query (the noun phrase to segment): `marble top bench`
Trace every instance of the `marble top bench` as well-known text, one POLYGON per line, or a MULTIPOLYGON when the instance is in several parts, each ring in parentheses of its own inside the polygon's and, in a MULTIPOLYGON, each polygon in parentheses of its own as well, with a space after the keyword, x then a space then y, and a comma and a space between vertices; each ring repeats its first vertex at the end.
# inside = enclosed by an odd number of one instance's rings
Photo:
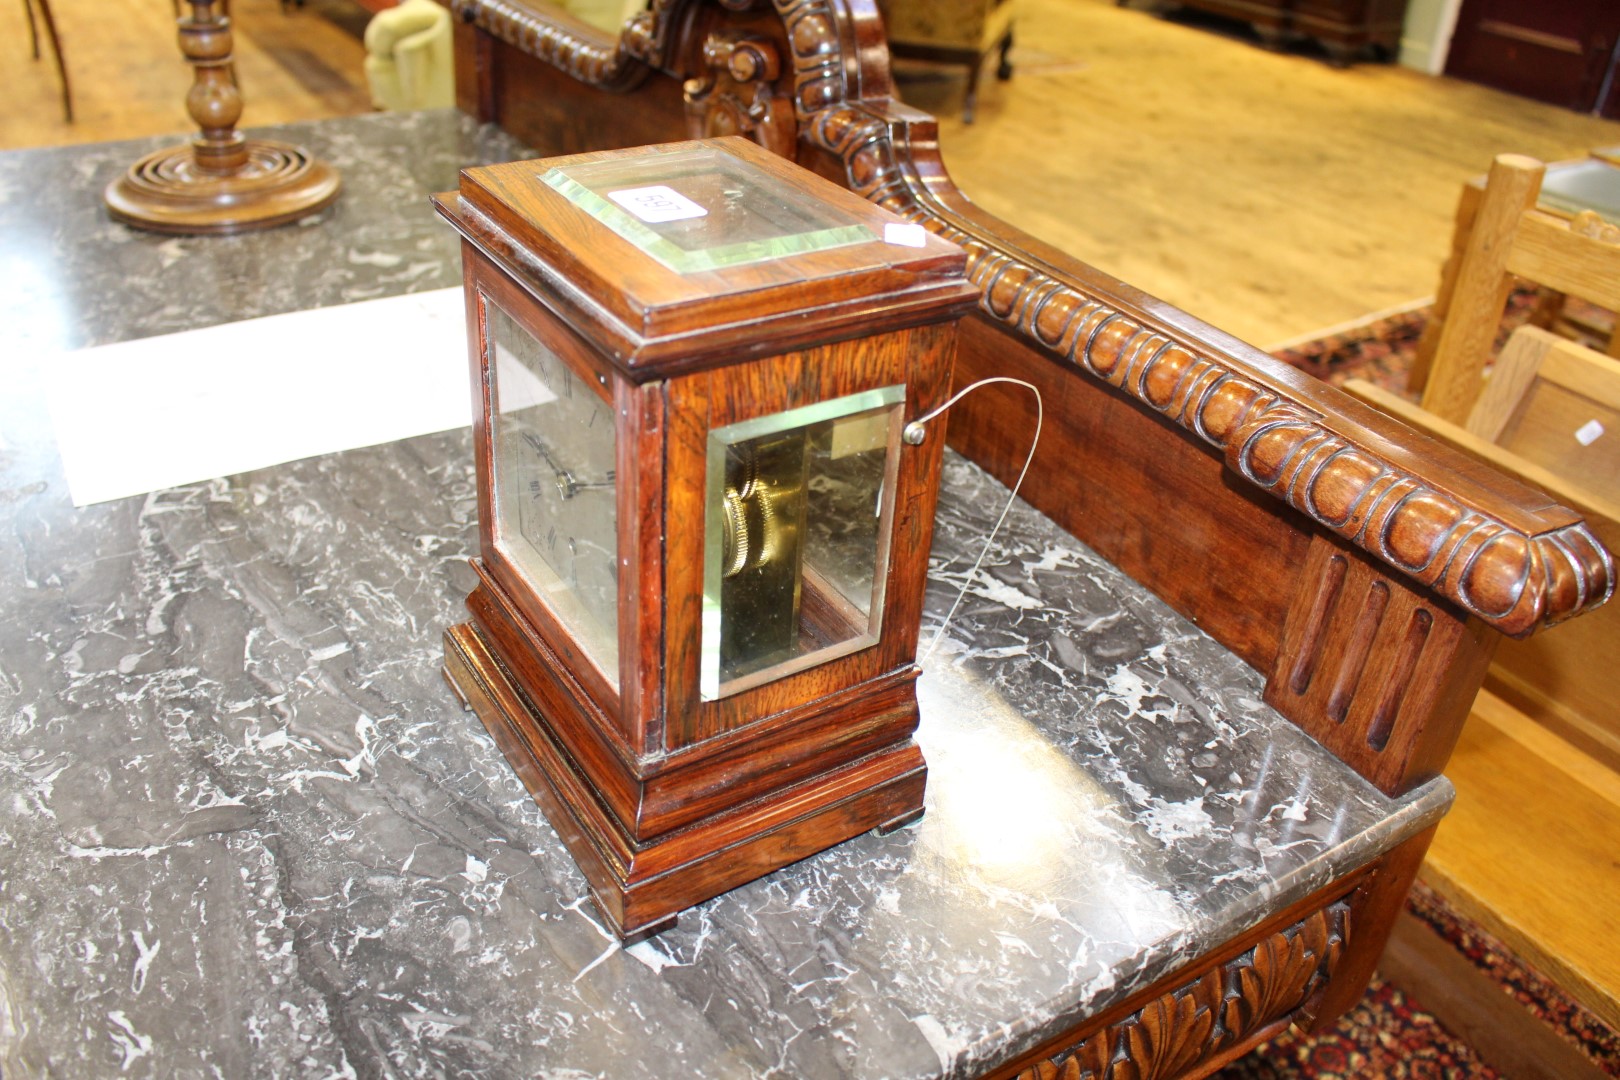
MULTIPOLYGON (((1101 1013, 1433 825, 1451 800, 1442 778, 1390 799, 1261 701, 1264 677, 1038 513, 1017 506, 920 681, 929 806, 921 823, 888 836, 866 835, 694 909, 665 935, 623 950, 595 916, 579 871, 476 720, 440 680, 440 631, 460 618, 476 541, 472 452, 467 430, 350 451, 76 510, 69 499, 40 390, 40 368, 53 351, 458 282, 456 244, 424 202, 466 163, 521 154, 512 141, 449 112, 325 122, 289 132, 344 171, 347 194, 320 222, 253 237, 185 240, 141 235, 110 224, 97 208, 101 186, 154 142, 0 154, 0 236, 18 279, 0 300, 0 358, 8 391, 0 405, 0 611, 0 1071, 8 1075, 420 1075, 924 1077, 981 1075, 1101 1013)), ((984 471, 950 457, 933 554, 926 637, 938 626, 1006 494, 984 471)))

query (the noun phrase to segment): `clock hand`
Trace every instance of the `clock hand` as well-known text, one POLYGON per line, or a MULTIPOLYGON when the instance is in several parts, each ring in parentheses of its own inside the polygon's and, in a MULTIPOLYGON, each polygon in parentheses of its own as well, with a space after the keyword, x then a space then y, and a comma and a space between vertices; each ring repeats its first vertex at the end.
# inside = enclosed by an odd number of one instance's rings
POLYGON ((594 489, 611 489, 615 487, 615 472, 611 469, 606 475, 606 479, 599 481, 582 481, 574 480, 571 474, 567 474, 569 483, 568 491, 565 497, 570 497, 581 490, 594 489))
POLYGON ((571 473, 557 464, 540 439, 531 433, 524 433, 523 437, 553 471, 557 489, 561 498, 565 500, 570 499, 583 487, 610 486, 612 484, 583 484, 575 479, 571 473))
POLYGON ((540 439, 532 433, 525 432, 523 437, 552 470, 559 495, 565 500, 570 499, 580 491, 588 489, 612 489, 615 485, 615 470, 609 470, 604 481, 581 481, 576 479, 571 472, 558 465, 540 439))
POLYGON ((556 463, 541 440, 532 433, 525 432, 523 438, 542 458, 555 473, 562 475, 564 471, 556 463))

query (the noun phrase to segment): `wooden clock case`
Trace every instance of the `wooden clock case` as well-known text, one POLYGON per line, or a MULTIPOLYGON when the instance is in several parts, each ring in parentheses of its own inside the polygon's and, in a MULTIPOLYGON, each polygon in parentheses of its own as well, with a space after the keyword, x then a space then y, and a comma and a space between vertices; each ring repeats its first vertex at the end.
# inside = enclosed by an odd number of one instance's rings
POLYGON ((928 234, 917 249, 882 242, 885 226, 901 219, 738 138, 465 170, 458 191, 436 197, 436 207, 462 234, 475 421, 481 557, 473 562, 481 582, 466 602, 472 618, 445 633, 445 676, 482 721, 570 849, 613 928, 626 938, 662 929, 682 909, 872 828, 901 824, 921 814, 926 769, 916 743, 915 656, 944 432, 899 450, 884 603, 876 644, 714 701, 698 690, 706 440, 711 429, 841 396, 904 384, 904 422, 943 404, 950 390, 958 318, 976 302, 961 248, 928 234), (616 416, 619 578, 617 689, 498 550, 492 534, 492 441, 484 311, 493 303, 566 362, 582 382, 601 387, 616 416), (869 226, 875 241, 682 275, 648 257, 538 179, 545 169, 702 146, 721 149, 869 226))

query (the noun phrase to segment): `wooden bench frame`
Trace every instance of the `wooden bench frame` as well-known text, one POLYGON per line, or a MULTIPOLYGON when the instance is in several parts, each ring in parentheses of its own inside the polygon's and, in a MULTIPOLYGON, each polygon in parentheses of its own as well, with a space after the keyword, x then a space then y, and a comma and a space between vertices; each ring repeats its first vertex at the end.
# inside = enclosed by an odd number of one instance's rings
MULTIPOLYGON (((981 311, 964 323, 957 382, 1010 374, 1040 387, 1048 427, 1023 492, 1029 502, 1160 596, 1267 677, 1266 701, 1390 795, 1398 795, 1441 773, 1501 633, 1523 636, 1603 603, 1615 587, 1613 560, 1578 515, 1250 347, 979 210, 951 181, 939 153, 935 119, 894 101, 882 27, 872 0, 655 0, 614 39, 531 0, 448 0, 457 18, 458 103, 481 119, 498 123, 546 155, 740 133, 965 246, 981 311)), ((1327 1024, 1360 999, 1433 832, 1422 834, 1285 912, 1270 912, 1248 932, 994 1074, 1046 1076, 1079 1061, 1080 1075, 1113 1075, 1120 1054, 1151 1075, 1202 1075, 1287 1026, 1327 1024)), ((965 399, 950 418, 950 444, 1007 482, 1021 467, 1034 414, 1027 394, 995 386, 965 399)))

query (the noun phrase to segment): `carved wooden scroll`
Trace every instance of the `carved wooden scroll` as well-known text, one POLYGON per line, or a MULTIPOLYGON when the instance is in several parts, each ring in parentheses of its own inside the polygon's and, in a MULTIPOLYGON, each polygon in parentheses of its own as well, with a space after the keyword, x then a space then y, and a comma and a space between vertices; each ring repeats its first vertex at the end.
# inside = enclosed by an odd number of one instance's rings
POLYGON ((1022 1069, 1016 1080, 1138 1080, 1185 1075, 1295 1013, 1324 986, 1338 964, 1348 938, 1349 904, 1342 900, 1312 914, 1287 929, 1265 937, 1250 950, 1155 999, 1121 1021, 1106 1026, 1072 1046, 1022 1069))
POLYGON ((747 136, 779 156, 792 158, 797 131, 792 103, 774 88, 780 74, 780 63, 775 42, 741 32, 713 32, 704 40, 702 52, 706 72, 686 80, 682 89, 691 131, 696 137, 747 136))

